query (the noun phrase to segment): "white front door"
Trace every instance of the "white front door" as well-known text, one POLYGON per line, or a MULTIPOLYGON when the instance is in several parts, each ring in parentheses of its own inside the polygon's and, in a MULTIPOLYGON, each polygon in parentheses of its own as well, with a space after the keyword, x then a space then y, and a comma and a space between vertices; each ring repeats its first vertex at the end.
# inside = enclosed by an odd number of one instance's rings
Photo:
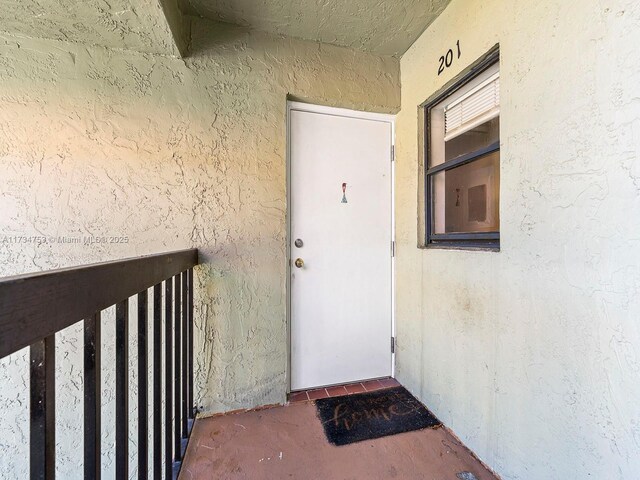
POLYGON ((392 368, 392 176, 391 151, 393 140, 393 117, 324 107, 317 107, 291 102, 289 106, 290 207, 291 299, 291 389, 296 390, 390 376, 392 368))

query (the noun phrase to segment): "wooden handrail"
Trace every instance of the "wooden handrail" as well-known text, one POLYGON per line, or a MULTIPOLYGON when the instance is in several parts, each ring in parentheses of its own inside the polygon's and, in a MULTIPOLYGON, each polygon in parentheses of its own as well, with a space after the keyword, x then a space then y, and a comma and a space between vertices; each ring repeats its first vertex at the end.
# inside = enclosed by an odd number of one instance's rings
POLYGON ((115 304, 115 362, 116 374, 115 397, 115 469, 117 478, 129 478, 129 436, 132 432, 129 408, 129 383, 136 380, 138 393, 137 454, 139 478, 147 478, 149 470, 149 416, 153 411, 153 477, 172 479, 179 469, 195 417, 193 383, 193 267, 199 262, 197 249, 173 252, 0 279, 0 359, 29 345, 30 370, 29 381, 29 446, 30 478, 34 480, 54 480, 56 468, 55 449, 56 444, 55 399, 56 332, 82 321, 84 330, 84 478, 94 480, 101 478, 101 414, 102 403, 101 374, 102 368, 101 311, 115 304), (129 374, 129 342, 132 337, 137 341, 137 379, 129 374), (130 333, 129 299, 136 296, 137 310, 135 317, 137 329, 130 333), (150 372, 147 358, 150 345, 153 349, 154 368, 150 372), (149 310, 149 290, 153 287, 153 311, 149 310), (149 404, 148 391, 151 377, 153 382, 153 396, 149 404), (164 405, 161 398, 163 369, 164 373, 164 405), (163 337, 160 330, 164 330, 164 363, 162 359, 163 337), (161 420, 164 407, 164 428, 161 420))
POLYGON ((0 359, 45 338, 125 299, 195 266, 198 262, 198 249, 188 249, 166 253, 22 275, 0 279, 0 359))

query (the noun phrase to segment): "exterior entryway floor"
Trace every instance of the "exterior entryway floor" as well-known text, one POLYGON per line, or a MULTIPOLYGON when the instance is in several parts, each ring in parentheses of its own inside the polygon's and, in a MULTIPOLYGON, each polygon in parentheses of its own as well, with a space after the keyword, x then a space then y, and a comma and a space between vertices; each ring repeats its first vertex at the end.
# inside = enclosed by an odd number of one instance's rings
POLYGON ((312 401, 299 401, 288 405, 196 419, 179 479, 269 479, 354 479, 493 480, 497 478, 450 432, 444 427, 414 431, 338 447, 328 443, 312 401))

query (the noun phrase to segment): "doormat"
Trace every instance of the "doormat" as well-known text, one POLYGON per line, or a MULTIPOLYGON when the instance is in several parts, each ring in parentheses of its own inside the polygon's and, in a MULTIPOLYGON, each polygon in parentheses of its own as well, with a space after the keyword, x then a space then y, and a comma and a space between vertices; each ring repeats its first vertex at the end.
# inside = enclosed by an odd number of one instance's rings
POLYGON ((329 442, 338 446, 421 429, 441 426, 441 422, 423 405, 402 386, 377 391, 338 397, 333 397, 316 400, 316 407, 326 435, 329 442))

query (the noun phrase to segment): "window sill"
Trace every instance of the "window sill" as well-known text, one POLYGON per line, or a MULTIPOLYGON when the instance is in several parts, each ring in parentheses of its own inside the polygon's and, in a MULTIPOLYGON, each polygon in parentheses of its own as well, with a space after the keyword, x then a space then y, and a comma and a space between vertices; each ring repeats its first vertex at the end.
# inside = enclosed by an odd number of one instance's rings
POLYGON ((436 244, 432 243, 424 245, 419 245, 418 248, 424 250, 440 250, 475 251, 500 252, 500 245, 481 245, 477 244, 473 245, 469 244, 449 243, 440 242, 436 244))

